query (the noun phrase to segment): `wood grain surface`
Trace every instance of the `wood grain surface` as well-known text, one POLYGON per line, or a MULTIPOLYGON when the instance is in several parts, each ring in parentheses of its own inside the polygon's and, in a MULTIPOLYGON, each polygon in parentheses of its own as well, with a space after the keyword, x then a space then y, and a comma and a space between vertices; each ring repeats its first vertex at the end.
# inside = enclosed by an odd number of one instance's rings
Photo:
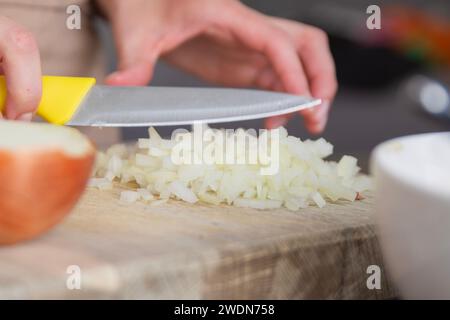
POLYGON ((395 297, 396 292, 387 279, 374 227, 373 197, 369 194, 365 200, 352 203, 345 202, 328 205, 324 209, 310 208, 295 212, 279 210, 264 211, 223 206, 195 205, 174 201, 158 206, 150 206, 142 203, 126 204, 119 201, 118 190, 106 192, 88 189, 80 203, 67 220, 47 235, 30 242, 14 246, 0 248, 0 298, 87 299, 101 298, 134 299, 283 299, 321 298, 334 299, 383 299, 395 297), (381 290, 369 290, 365 284, 369 275, 365 272, 370 264, 381 267, 381 290), (69 275, 67 271, 70 265, 79 266, 81 271, 81 290, 69 290, 66 285, 69 275))

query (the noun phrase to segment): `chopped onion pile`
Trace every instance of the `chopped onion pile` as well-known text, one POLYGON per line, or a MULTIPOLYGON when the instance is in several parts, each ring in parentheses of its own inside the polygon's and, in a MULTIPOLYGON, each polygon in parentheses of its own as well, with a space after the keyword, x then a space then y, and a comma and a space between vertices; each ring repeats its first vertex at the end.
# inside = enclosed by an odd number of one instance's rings
MULTIPOLYGON (((333 146, 322 138, 315 141, 308 140, 302 141, 298 138, 288 135, 284 127, 279 130, 279 168, 275 175, 262 175, 260 169, 265 166, 261 163, 251 164, 228 164, 224 163, 202 164, 175 164, 171 155, 177 143, 176 137, 170 140, 161 138, 154 128, 149 128, 149 139, 139 139, 135 149, 122 145, 114 145, 105 152, 98 153, 96 167, 89 185, 104 190, 112 189, 114 181, 132 189, 121 193, 121 201, 128 203, 139 201, 159 203, 171 198, 193 203, 202 202, 216 205, 223 204, 260 209, 274 209, 282 207, 295 211, 313 205, 323 208, 327 201, 332 202, 343 200, 353 201, 361 197, 361 192, 370 189, 371 185, 370 177, 358 174, 360 169, 357 165, 357 158, 345 155, 338 163, 324 160, 333 153, 333 146)), ((227 139, 233 139, 243 134, 249 139, 260 139, 241 130, 227 135, 227 139)), ((183 133, 193 138, 194 132, 183 133)))

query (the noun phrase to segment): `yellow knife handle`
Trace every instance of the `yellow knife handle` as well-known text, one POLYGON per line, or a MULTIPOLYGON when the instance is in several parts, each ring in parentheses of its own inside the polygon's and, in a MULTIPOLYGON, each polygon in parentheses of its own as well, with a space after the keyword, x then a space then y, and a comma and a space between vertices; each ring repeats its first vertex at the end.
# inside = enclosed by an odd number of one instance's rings
MULTIPOLYGON (((55 124, 64 125, 70 120, 75 113, 78 107, 96 82, 95 78, 72 77, 50 76, 42 76, 42 98, 36 113, 49 122, 55 124)), ((4 77, 0 75, 0 112, 4 109, 7 93, 6 81, 4 77)))

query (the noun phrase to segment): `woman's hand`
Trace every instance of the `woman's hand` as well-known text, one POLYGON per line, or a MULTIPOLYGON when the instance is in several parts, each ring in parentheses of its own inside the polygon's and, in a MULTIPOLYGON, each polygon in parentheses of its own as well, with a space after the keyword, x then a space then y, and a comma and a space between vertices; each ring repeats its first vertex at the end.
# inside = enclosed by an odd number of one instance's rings
MULTIPOLYGON (((333 62, 325 33, 318 29, 288 20, 269 17, 255 11, 234 0, 106 0, 98 0, 100 7, 111 22, 119 57, 119 70, 107 77, 107 83, 113 85, 145 85, 151 80, 155 64, 159 57, 163 57, 173 64, 206 80, 230 86, 251 87, 288 92, 293 94, 310 95, 325 100, 321 107, 302 112, 308 130, 314 133, 320 133, 326 125, 329 106, 334 97, 337 86, 333 62)), ((278 117, 267 120, 267 126, 272 127, 285 124, 287 117, 278 117)))
POLYGON ((42 90, 41 69, 39 50, 35 40, 31 33, 23 28, 7 17, 0 16, 0 73, 6 77, 7 95, 3 116, 8 119, 30 121, 40 102, 42 90))

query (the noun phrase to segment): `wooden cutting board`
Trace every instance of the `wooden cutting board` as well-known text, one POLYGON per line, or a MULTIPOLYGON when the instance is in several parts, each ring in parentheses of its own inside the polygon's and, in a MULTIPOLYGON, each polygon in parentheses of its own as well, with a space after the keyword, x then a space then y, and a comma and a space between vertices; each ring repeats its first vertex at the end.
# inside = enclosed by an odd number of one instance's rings
POLYGON ((103 192, 89 188, 80 203, 68 219, 50 233, 34 241, 14 246, 0 248, 0 298, 53 298, 198 299, 264 299, 331 298, 344 299, 391 298, 397 295, 386 276, 374 228, 373 197, 369 194, 365 200, 352 203, 345 202, 329 205, 322 209, 310 208, 295 212, 284 210, 264 211, 223 206, 193 205, 175 201, 159 206, 149 206, 142 203, 124 204, 118 200, 119 191, 103 192), (381 269, 381 290, 368 290, 366 283, 369 276, 366 271, 369 265, 378 265, 381 269), (81 289, 68 290, 67 283, 76 288, 79 273, 81 281, 81 289))

